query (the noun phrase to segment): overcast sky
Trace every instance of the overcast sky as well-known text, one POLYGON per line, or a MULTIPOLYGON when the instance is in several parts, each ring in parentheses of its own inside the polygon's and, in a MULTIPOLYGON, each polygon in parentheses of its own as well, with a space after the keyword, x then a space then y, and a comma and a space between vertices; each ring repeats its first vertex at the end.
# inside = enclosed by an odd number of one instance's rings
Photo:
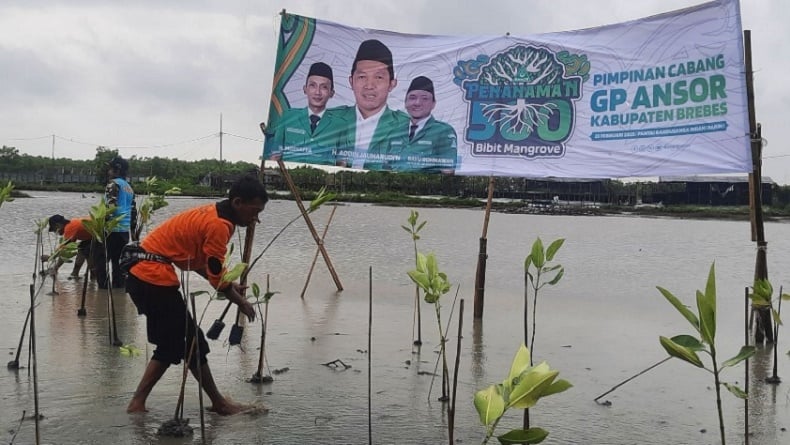
MULTIPOLYGON (((28 0, 16 2, 0 0, 0 144, 17 147, 21 153, 92 160, 99 145, 118 149, 124 157, 164 157, 192 160, 220 157, 219 121, 223 120, 222 158, 229 161, 244 160, 258 165, 262 142, 258 124, 267 118, 280 11, 285 7, 290 12, 358 27, 421 34, 523 35, 579 29, 621 22, 699 4, 698 0, 491 0, 487 1, 449 0, 348 1, 344 0, 273 0, 171 1, 28 0)), ((790 3, 786 0, 740 0, 743 28, 751 30, 757 118, 768 143, 764 151, 763 174, 781 184, 790 184, 790 145, 782 140, 788 128, 786 113, 790 105, 790 84, 786 81, 790 68, 790 3)))

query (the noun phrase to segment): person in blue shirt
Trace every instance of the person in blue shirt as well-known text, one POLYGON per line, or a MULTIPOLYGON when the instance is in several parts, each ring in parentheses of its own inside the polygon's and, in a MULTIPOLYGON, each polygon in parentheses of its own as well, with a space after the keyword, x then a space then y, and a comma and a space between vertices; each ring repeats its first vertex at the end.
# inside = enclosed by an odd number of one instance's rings
POLYGON ((130 234, 133 233, 137 218, 136 211, 135 194, 130 184, 124 179, 128 176, 129 163, 120 156, 116 156, 107 163, 109 181, 105 189, 104 200, 107 205, 116 206, 110 218, 122 216, 120 222, 106 236, 106 246, 99 245, 94 248, 96 275, 99 288, 104 289, 110 285, 114 288, 121 288, 125 286, 125 280, 119 264, 122 249, 130 240, 130 234), (107 263, 107 256, 111 265, 111 276, 108 276, 107 263))

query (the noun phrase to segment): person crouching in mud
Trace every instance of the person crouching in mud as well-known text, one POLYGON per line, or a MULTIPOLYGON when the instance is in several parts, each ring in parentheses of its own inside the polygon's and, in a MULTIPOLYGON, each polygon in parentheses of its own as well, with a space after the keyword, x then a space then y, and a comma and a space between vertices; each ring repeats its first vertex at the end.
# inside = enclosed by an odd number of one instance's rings
MULTIPOLYGON (((265 187, 256 176, 248 175, 242 177, 232 184, 228 198, 217 203, 196 207, 171 217, 156 228, 143 239, 141 246, 148 255, 130 268, 126 283, 126 290, 140 313, 146 316, 148 341, 157 345, 127 409, 129 413, 146 412, 146 398, 171 364, 178 364, 183 359, 186 345, 192 347, 195 336, 193 320, 179 290, 179 282, 175 267, 187 271, 194 271, 206 278, 215 289, 222 292, 253 322, 255 315, 254 307, 245 299, 245 288, 237 283, 220 283, 225 271, 223 267, 228 245, 236 226, 245 227, 258 220, 258 215, 263 211, 268 199, 265 187)), ((192 353, 189 367, 195 379, 200 365, 202 387, 212 402, 210 410, 222 415, 233 415, 247 408, 224 397, 219 391, 211 374, 206 355, 210 351, 201 328, 197 329, 197 339, 200 355, 192 353)))

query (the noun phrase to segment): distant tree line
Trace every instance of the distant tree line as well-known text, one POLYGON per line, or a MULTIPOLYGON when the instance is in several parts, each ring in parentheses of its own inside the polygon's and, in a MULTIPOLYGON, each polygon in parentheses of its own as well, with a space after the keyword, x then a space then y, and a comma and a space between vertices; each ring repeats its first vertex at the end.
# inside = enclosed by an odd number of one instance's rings
MULTIPOLYGON (((580 203, 597 203, 619 205, 631 205, 643 203, 685 204, 691 202, 709 205, 742 205, 744 201, 748 203, 748 184, 742 183, 730 194, 722 192, 727 188, 721 185, 647 182, 631 183, 608 179, 589 181, 554 181, 509 177, 496 177, 494 198, 507 198, 535 202, 570 201, 580 203)), ((412 173, 364 172, 345 170, 330 172, 323 169, 305 166, 288 169, 297 188, 308 196, 323 187, 342 195, 435 196, 482 199, 487 197, 488 177, 478 177, 412 173)), ((13 181, 17 189, 55 189, 65 191, 100 191, 106 182, 106 162, 118 154, 117 150, 98 146, 93 160, 77 160, 20 154, 17 148, 3 145, 0 151, 0 181, 13 181)), ((133 184, 153 175, 160 179, 161 192, 172 187, 179 187, 188 195, 215 195, 224 193, 232 180, 242 174, 258 170, 259 165, 241 161, 233 163, 212 159, 185 161, 173 158, 132 156, 128 159, 130 163, 130 176, 133 184)), ((790 209, 790 187, 767 184, 763 196, 764 205, 790 209)), ((266 169, 264 178, 268 188, 275 190, 289 190, 278 169, 266 169)))

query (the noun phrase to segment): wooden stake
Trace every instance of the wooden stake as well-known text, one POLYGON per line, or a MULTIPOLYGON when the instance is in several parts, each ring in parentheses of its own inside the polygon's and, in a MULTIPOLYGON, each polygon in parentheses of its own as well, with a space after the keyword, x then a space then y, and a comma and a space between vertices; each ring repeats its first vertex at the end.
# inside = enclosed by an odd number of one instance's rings
MULTIPOLYGON (((309 283, 311 278, 312 273, 320 251, 318 247, 315 253, 303 288, 300 297, 303 300, 309 283)), ((336 210, 337 206, 333 206, 329 217, 321 237, 321 244, 323 244, 333 217, 336 210)))
POLYGON ((480 239, 479 251, 475 282, 474 309, 474 319, 482 319, 484 306, 485 277, 487 254, 487 233, 493 197, 494 187, 494 177, 490 175, 488 189, 488 197, 486 205, 482 235, 480 239))
POLYGON ((289 172, 288 172, 282 159, 278 159, 277 162, 281 172, 297 204, 309 230, 320 251, 325 262, 334 281, 338 291, 342 291, 343 287, 335 270, 332 264, 328 254, 306 210, 289 172))
MULTIPOLYGON (((756 121, 756 116, 754 100, 754 88, 751 52, 751 30, 744 30, 745 66, 745 71, 749 121, 749 126, 753 167, 753 171, 750 175, 750 181, 752 193, 750 205, 754 236, 753 240, 757 242, 757 253, 755 264, 754 279, 768 279, 767 260, 767 243, 765 239, 762 205, 762 189, 761 166, 762 144, 761 127, 756 121)), ((756 343, 761 344, 765 341, 772 344, 774 340, 770 308, 755 308, 757 319, 757 324, 754 334, 756 343)))

